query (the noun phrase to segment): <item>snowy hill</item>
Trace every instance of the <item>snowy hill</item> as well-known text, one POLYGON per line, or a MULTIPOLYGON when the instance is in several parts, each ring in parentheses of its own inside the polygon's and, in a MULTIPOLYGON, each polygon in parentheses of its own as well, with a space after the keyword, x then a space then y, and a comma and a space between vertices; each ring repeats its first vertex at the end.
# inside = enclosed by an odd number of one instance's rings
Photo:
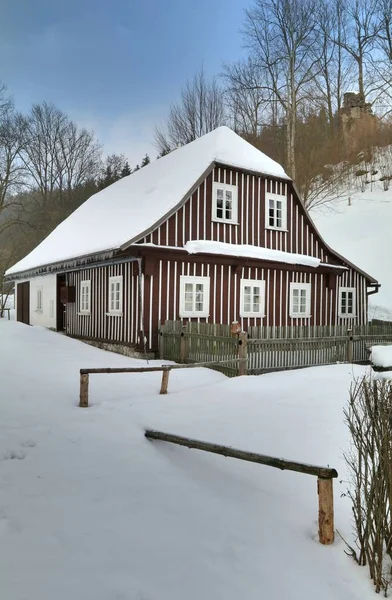
POLYGON ((383 191, 381 182, 375 182, 373 190, 367 189, 363 192, 357 191, 346 194, 343 198, 333 201, 329 204, 311 211, 311 215, 322 235, 330 246, 358 266, 376 278, 382 286, 379 293, 369 297, 369 318, 388 319, 392 320, 392 187, 387 191, 383 191), (351 200, 351 206, 348 201, 349 196, 351 200))
POLYGON ((160 373, 92 376, 90 388, 91 408, 78 409, 79 367, 128 366, 145 363, 102 351, 46 330, 0 320, 0 567, 1 597, 5 600, 150 600, 280 600, 371 600, 376 597, 366 568, 357 566, 344 552, 345 547, 338 535, 334 546, 320 546, 317 534, 317 489, 315 477, 287 472, 144 439, 145 426, 287 458, 336 467, 340 476, 335 482, 335 526, 352 543, 350 502, 342 496, 347 480, 342 454, 349 440, 341 412, 354 376, 364 374, 366 366, 335 365, 253 377, 228 378, 204 368, 172 372, 167 396, 159 396, 160 373))

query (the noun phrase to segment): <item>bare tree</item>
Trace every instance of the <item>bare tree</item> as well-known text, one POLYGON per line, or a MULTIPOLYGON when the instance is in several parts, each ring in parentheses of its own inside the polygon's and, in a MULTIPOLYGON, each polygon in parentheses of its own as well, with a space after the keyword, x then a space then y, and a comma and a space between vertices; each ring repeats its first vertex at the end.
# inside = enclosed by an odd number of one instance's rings
POLYGON ((272 125, 276 124, 277 118, 274 101, 271 91, 271 86, 266 83, 263 86, 263 79, 268 75, 261 70, 255 62, 249 58, 234 64, 225 64, 223 76, 226 84, 225 95, 226 100, 229 110, 229 117, 233 124, 234 129, 243 134, 253 136, 257 136, 260 132, 263 126, 267 124, 272 125))
POLYGON ((84 129, 79 129, 76 124, 71 121, 68 116, 52 104, 43 103, 34 105, 28 117, 20 117, 19 124, 22 136, 22 146, 19 154, 27 176, 27 181, 31 189, 38 191, 40 206, 46 217, 48 227, 69 215, 77 206, 77 194, 78 188, 97 176, 100 165, 100 148, 95 139, 94 134, 84 129))
POLYGON ((357 73, 358 90, 364 99, 366 93, 365 84, 366 67, 368 63, 367 59, 373 48, 380 29, 378 14, 378 4, 380 0, 342 0, 341 7, 342 24, 339 36, 335 34, 333 38, 334 43, 343 49, 351 58, 356 63, 357 73))
POLYGON ((23 167, 19 158, 19 154, 21 147, 21 141, 20 130, 18 126, 18 118, 14 111, 12 99, 8 96, 5 86, 0 86, 0 234, 20 220, 15 210, 20 208, 16 195, 20 190, 24 182, 23 171, 23 167))
POLYGON ((296 125, 299 105, 306 96, 309 84, 314 81, 320 70, 320 59, 317 35, 316 0, 256 0, 252 9, 246 11, 246 18, 244 32, 246 42, 251 51, 251 59, 265 75, 261 84, 268 87, 271 94, 276 100, 283 112, 287 129, 286 142, 287 168, 291 176, 295 179, 296 173, 295 155, 296 125))
POLYGON ((318 41, 320 45, 320 72, 317 81, 317 86, 314 90, 314 96, 321 98, 321 105, 326 107, 329 123, 337 126, 332 131, 339 128, 340 120, 335 118, 342 105, 343 91, 350 86, 353 78, 352 61, 347 57, 347 53, 342 49, 342 43, 344 30, 343 5, 344 0, 321 0, 318 7, 318 41))
POLYGON ((160 155, 166 154, 177 147, 184 145, 213 130, 219 126, 225 124, 225 111, 223 94, 215 78, 208 81, 202 68, 192 80, 188 81, 182 90, 180 101, 172 105, 163 128, 156 128, 155 137, 156 145, 160 155))

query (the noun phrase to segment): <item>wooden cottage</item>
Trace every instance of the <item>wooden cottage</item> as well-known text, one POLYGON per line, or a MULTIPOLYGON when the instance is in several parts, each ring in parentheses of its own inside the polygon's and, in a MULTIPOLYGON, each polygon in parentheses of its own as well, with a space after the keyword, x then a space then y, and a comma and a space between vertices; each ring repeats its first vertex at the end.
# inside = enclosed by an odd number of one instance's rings
POLYGON ((220 128, 154 162, 94 195, 61 224, 36 248, 7 272, 8 279, 16 282, 17 319, 25 323, 43 325, 85 340, 136 347, 144 339, 149 350, 156 350, 160 324, 168 320, 194 320, 227 325, 237 320, 245 332, 250 325, 359 325, 367 323, 368 295, 379 290, 377 281, 330 248, 318 232, 302 203, 292 182, 281 166, 225 127, 220 128))

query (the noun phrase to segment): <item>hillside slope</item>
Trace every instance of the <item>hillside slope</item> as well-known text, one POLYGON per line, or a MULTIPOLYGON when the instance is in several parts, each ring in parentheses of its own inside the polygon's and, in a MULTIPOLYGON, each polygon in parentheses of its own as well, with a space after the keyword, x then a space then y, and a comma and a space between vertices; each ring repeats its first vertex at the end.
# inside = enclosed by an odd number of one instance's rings
POLYGON ((366 189, 363 193, 356 191, 326 205, 311 211, 311 215, 324 238, 329 245, 348 259, 377 279, 382 286, 378 294, 369 297, 369 318, 392 319, 392 189, 383 192, 381 182, 376 182, 373 191, 366 189), (350 196, 351 205, 347 202, 350 196))

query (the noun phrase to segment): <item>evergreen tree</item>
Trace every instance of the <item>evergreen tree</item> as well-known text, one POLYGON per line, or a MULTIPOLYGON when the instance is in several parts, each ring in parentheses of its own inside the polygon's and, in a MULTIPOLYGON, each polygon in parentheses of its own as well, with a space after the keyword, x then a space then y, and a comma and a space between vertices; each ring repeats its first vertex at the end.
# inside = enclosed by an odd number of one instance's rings
POLYGON ((127 159, 121 171, 121 178, 128 176, 132 173, 132 171, 129 165, 129 164, 127 159))
POLYGON ((150 159, 148 155, 146 154, 143 159, 141 165, 141 167, 143 167, 149 164, 150 163, 150 159))

